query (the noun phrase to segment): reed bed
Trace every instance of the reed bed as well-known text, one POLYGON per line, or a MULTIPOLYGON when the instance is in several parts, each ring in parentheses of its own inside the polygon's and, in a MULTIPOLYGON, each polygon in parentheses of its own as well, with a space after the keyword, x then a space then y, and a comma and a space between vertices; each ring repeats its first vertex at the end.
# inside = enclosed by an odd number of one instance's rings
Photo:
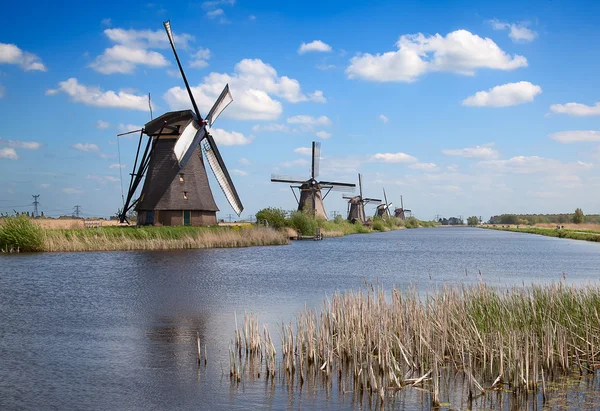
MULTIPOLYGON (((295 382, 301 387, 305 380, 321 379, 329 383, 336 378, 341 391, 368 395, 383 400, 398 390, 408 387, 419 387, 428 391, 432 405, 439 406, 442 402, 440 386, 447 385, 447 375, 460 375, 467 387, 469 399, 493 391, 508 391, 525 395, 533 390, 541 393, 545 403, 552 381, 567 376, 595 375, 600 367, 600 287, 596 285, 583 288, 559 283, 501 290, 481 284, 472 286, 446 287, 421 295, 414 289, 404 292, 394 288, 388 295, 382 287, 371 286, 362 290, 336 294, 324 301, 320 310, 305 310, 297 314, 295 324, 281 325, 281 355, 275 364, 276 351, 266 326, 261 336, 257 317, 244 318, 244 329, 236 331, 235 349, 231 349, 232 364, 242 364, 242 358, 259 360, 265 364, 266 378, 274 378, 277 369, 283 381, 293 387, 295 382)), ((244 377, 256 377, 256 366, 253 375, 234 365, 229 374, 238 381, 244 377)))
POLYGON ((102 228, 83 230, 43 230, 43 251, 66 251, 70 252, 81 251, 145 250, 192 249, 205 248, 228 248, 267 245, 280 245, 289 244, 289 240, 286 235, 276 230, 264 227, 240 228, 166 227, 131 228, 119 227, 102 228))

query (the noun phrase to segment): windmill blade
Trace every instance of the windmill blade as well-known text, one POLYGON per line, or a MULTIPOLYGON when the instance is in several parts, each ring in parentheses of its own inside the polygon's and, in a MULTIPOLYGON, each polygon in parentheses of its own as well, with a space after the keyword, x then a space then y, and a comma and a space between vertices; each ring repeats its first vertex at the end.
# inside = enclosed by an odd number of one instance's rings
POLYGON ((179 68, 191 101, 197 118, 196 120, 200 123, 202 122, 202 118, 194 98, 190 87, 181 64, 177 53, 175 48, 174 41, 174 37, 171 28, 170 20, 166 20, 168 21, 163 22, 164 27, 166 31, 179 68))
POLYGON ((383 188, 384 200, 385 204, 387 204, 387 198, 385 190, 385 188, 383 188))
POLYGON ((313 141, 312 144, 312 166, 311 168, 312 178, 315 179, 317 178, 319 174, 320 162, 320 156, 321 144, 313 141))
POLYGON ((233 100, 231 93, 230 94, 228 83, 226 85, 211 109, 208 114, 205 120, 209 128, 211 128, 213 124, 218 117, 233 100))
POLYGON ((360 173, 358 174, 359 184, 359 190, 360 196, 362 199, 363 194, 362 189, 362 177, 360 173))
POLYGON ((208 162, 219 184, 229 203, 238 216, 240 216, 243 210, 243 206, 226 167, 215 142, 212 136, 207 132, 204 145, 204 151, 208 160, 208 162))
POLYGON ((353 192, 356 187, 356 184, 350 183, 335 182, 329 181, 319 181, 319 185, 334 186, 341 187, 349 189, 353 192))
POLYGON ((326 188, 332 190, 330 191, 343 192, 353 192, 354 190, 354 188, 353 187, 341 186, 325 184, 320 184, 322 188, 326 188))
POLYGON ((387 206, 384 207, 389 211, 389 210, 392 206, 394 204, 390 203, 388 205, 387 203, 387 206))
POLYGON ((347 199, 349 200, 354 198, 357 196, 343 195, 342 197, 343 199, 347 199))
POLYGON ((383 201, 381 199, 367 198, 362 198, 363 202, 379 202, 383 201))
POLYGON ((272 174, 271 178, 271 182, 278 182, 294 184, 302 184, 307 182, 306 178, 296 177, 286 176, 282 175, 272 174))

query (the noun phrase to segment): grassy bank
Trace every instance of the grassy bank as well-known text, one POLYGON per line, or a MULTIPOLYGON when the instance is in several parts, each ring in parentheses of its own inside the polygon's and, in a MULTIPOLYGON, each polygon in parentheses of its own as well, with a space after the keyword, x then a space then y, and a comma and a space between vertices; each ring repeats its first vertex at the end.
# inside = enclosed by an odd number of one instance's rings
POLYGON ((555 378, 573 373, 594 375, 600 366, 600 287, 596 285, 578 288, 561 283, 525 288, 497 289, 482 285, 444 288, 432 291, 423 298, 414 290, 405 292, 395 289, 389 294, 370 285, 363 291, 336 294, 324 302, 320 310, 307 310, 297 313, 295 327, 291 324, 281 326, 281 351, 275 348, 266 325, 263 332, 255 317, 245 318, 243 328, 236 331, 235 350, 231 356, 230 375, 238 381, 257 371, 271 378, 278 377, 293 390, 295 381, 322 378, 324 388, 334 377, 346 392, 368 392, 383 399, 401 388, 418 386, 427 389, 433 405, 439 405, 441 377, 449 373, 463 380, 472 398, 491 390, 505 390, 526 395, 531 390, 541 390, 545 402, 547 384, 555 378), (254 357, 262 359, 258 368, 245 368, 240 365, 254 357))
POLYGON ((322 218, 314 218, 309 211, 297 211, 288 216, 288 213, 282 209, 272 207, 268 207, 259 211, 256 215, 257 221, 261 222, 266 221, 270 227, 281 229, 289 229, 294 230, 295 235, 300 234, 304 236, 313 236, 319 227, 324 237, 339 237, 352 234, 363 234, 376 231, 381 232, 407 228, 434 227, 438 224, 434 222, 421 221, 414 217, 410 217, 404 221, 402 219, 394 217, 388 217, 382 218, 377 216, 369 220, 368 224, 363 224, 359 222, 352 223, 345 219, 340 215, 331 220, 326 220, 322 218))
POLYGON ((524 233, 541 235, 560 238, 564 238, 597 242, 600 242, 600 234, 599 232, 583 229, 582 230, 570 229, 543 228, 537 227, 520 227, 484 226, 478 226, 482 228, 503 231, 507 231, 524 233))
POLYGON ((289 243, 288 237, 282 232, 273 229, 261 227, 164 227, 104 227, 89 229, 45 229, 38 226, 25 217, 6 218, 0 226, 0 252, 63 251, 102 251, 125 250, 152 250, 241 247, 264 245, 280 245, 289 243))

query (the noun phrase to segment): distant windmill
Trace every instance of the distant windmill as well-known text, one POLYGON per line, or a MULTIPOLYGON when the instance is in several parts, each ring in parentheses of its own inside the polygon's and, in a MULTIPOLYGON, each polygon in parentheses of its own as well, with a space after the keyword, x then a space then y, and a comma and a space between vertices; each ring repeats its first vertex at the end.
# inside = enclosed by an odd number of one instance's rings
POLYGON ((408 213, 410 217, 411 210, 407 209, 404 209, 403 204, 403 199, 401 195, 401 206, 400 208, 396 208, 394 213, 395 217, 402 219, 404 222, 406 218, 406 213, 408 213))
POLYGON ((359 184, 359 196, 354 196, 344 195, 343 198, 348 200, 348 215, 347 219, 352 223, 359 222, 364 224, 367 221, 364 206, 370 202, 376 202, 380 203, 382 201, 380 199, 368 198, 363 197, 362 182, 362 178, 361 174, 358 174, 359 184))
POLYGON ((298 211, 308 210, 313 216, 325 219, 327 219, 327 215, 325 211, 323 201, 331 190, 340 191, 349 189, 354 190, 356 184, 327 181, 317 181, 319 174, 320 152, 320 143, 312 142, 312 151, 311 176, 308 180, 276 175, 272 175, 271 182, 278 182, 289 183, 298 204, 298 211), (300 193, 300 198, 297 197, 294 189, 298 189, 300 193), (323 196, 321 190, 327 190, 323 196))
POLYGON ((202 118, 175 49, 174 38, 169 21, 163 23, 194 110, 185 110, 166 113, 148 123, 140 131, 139 142, 126 200, 119 216, 121 222, 127 221, 127 213, 134 208, 137 212, 137 225, 151 225, 157 223, 164 225, 215 225, 217 207, 209 185, 202 155, 204 153, 217 181, 231 206, 238 216, 242 213, 243 207, 214 139, 209 131, 217 117, 233 100, 227 84, 206 117, 202 118), (145 176, 145 180, 139 197, 134 200, 135 193, 145 176), (144 133, 148 138, 145 149, 141 150, 144 133))
POLYGON ((384 199, 384 203, 377 206, 375 216, 378 216, 382 218, 386 218, 390 216, 391 215, 390 210, 392 203, 388 203, 387 201, 387 197, 385 191, 385 189, 383 189, 384 199))

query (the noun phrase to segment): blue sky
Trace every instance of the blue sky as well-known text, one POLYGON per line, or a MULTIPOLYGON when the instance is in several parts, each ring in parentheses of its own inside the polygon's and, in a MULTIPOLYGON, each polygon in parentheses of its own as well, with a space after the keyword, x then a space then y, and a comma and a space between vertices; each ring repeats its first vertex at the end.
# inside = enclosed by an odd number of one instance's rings
MULTIPOLYGON (((234 101, 214 125, 213 132, 245 207, 244 217, 267 205, 293 209, 296 203, 288 186, 269 182, 271 173, 309 177, 309 158, 304 153, 313 140, 322 142, 321 178, 355 183, 361 171, 367 196, 380 196, 384 186, 390 201, 399 206, 400 195, 419 218, 430 219, 435 215, 491 215, 501 213, 567 213, 580 206, 586 213, 599 213, 596 195, 600 186, 600 77, 599 4, 595 2, 429 2, 407 5, 392 1, 365 2, 317 1, 294 2, 217 0, 204 2, 103 2, 81 8, 81 3, 53 5, 38 2, 11 5, 13 17, 0 26, 0 105, 4 126, 0 134, 0 212, 31 210, 32 194, 40 194, 40 209, 49 215, 69 214, 77 203, 87 216, 110 216, 122 205, 119 164, 123 164, 123 186, 127 186, 137 142, 133 137, 116 140, 116 134, 149 121, 146 93, 152 94, 154 114, 190 107, 161 23, 170 18, 178 50, 203 115, 225 83, 229 82, 234 101)), ((233 213, 209 171, 221 218, 233 213)), ((326 211, 345 212, 346 206, 339 193, 331 193, 325 201, 326 211)))

